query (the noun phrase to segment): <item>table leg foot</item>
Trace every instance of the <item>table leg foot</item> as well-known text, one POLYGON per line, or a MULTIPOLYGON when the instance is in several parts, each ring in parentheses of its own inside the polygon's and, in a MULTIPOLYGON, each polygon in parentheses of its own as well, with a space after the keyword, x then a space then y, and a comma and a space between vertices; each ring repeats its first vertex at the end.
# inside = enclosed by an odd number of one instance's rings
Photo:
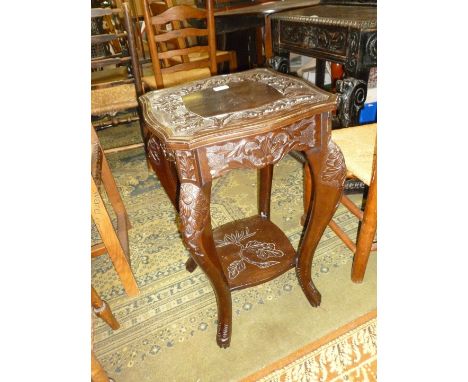
POLYGON ((217 338, 216 336, 217 343, 220 348, 227 348, 230 346, 231 336, 231 324, 225 323, 220 323, 222 322, 218 323, 217 332, 217 338))
POLYGON ((197 264, 196 263, 193 259, 194 258, 189 257, 186 262, 185 265, 187 271, 191 273, 197 268, 197 264))

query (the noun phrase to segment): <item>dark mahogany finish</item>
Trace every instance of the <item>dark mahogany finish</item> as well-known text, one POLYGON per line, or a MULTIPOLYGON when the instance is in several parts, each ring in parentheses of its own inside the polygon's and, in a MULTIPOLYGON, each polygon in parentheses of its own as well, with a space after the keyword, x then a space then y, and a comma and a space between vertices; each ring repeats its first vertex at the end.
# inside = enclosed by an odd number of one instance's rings
POLYGON ((370 69, 377 66, 377 7, 369 4, 363 6, 356 3, 342 1, 340 5, 330 4, 323 4, 277 13, 271 16, 272 49, 276 56, 271 61, 274 68, 284 72, 288 72, 288 54, 292 52, 317 58, 316 86, 323 87, 324 77, 324 61, 330 61, 344 65, 345 77, 343 81, 337 81, 336 89, 341 95, 338 107, 338 116, 341 126, 357 125, 360 110, 365 102, 370 69))
POLYGON ((256 69, 240 73, 214 77, 171 88, 148 93, 140 98, 149 138, 147 146, 151 163, 167 193, 179 212, 181 234, 192 258, 187 263, 187 270, 192 271, 199 265, 210 280, 217 298, 218 310, 217 344, 221 347, 229 347, 232 328, 232 314, 231 291, 256 285, 271 280, 295 266, 299 282, 311 305, 318 306, 322 298, 311 280, 311 265, 314 252, 326 226, 335 211, 342 192, 346 170, 340 150, 330 139, 331 128, 330 117, 336 106, 336 97, 300 79, 268 69, 256 69), (315 185, 309 197, 311 201, 305 225, 303 238, 297 254, 282 231, 269 220, 273 165, 293 150, 304 152, 315 185), (213 179, 237 168, 250 168, 259 170, 259 215, 228 223, 212 231, 210 212, 211 186, 213 179))

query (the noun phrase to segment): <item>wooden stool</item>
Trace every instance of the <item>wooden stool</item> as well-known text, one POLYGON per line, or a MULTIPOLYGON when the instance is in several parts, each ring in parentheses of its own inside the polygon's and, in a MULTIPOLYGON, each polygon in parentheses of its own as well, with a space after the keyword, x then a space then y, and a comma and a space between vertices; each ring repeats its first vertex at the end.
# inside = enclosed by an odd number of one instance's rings
POLYGON ((229 347, 232 328, 231 291, 249 287, 266 282, 295 267, 299 283, 311 305, 318 306, 322 297, 311 280, 311 266, 314 252, 327 225, 335 211, 343 189, 346 170, 341 152, 331 140, 330 117, 336 105, 336 97, 300 79, 267 69, 255 69, 246 72, 213 77, 168 89, 164 89, 148 93, 140 98, 146 126, 150 135, 147 146, 151 164, 174 205, 178 208, 181 222, 181 234, 193 260, 186 267, 192 271, 198 264, 211 282, 217 298, 218 312, 217 344, 221 347, 229 347), (270 201, 273 166, 291 150, 304 151, 313 175, 314 186, 303 238, 297 254, 284 233, 270 221, 270 201), (258 215, 228 223, 214 230, 211 226, 210 205, 212 179, 238 168, 258 169, 260 174, 258 215))

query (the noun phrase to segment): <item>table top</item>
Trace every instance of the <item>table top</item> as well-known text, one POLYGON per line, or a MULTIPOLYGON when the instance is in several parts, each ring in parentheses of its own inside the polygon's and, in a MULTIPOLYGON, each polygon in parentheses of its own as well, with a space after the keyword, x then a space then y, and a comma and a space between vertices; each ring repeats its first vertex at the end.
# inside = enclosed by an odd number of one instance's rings
POLYGON ((272 20, 282 20, 309 23, 318 24, 327 24, 365 28, 377 28, 377 8, 374 6, 361 6, 339 5, 328 5, 322 4, 318 5, 276 13, 271 16, 272 20))
POLYGON ((299 78, 277 72, 270 69, 261 68, 233 74, 215 76, 174 87, 149 92, 140 97, 146 126, 164 142, 167 147, 178 149, 190 149, 230 139, 271 131, 321 112, 334 110, 336 106, 336 95, 326 92, 299 78))
POLYGON ((215 16, 228 16, 248 14, 258 14, 267 15, 273 13, 295 8, 311 6, 312 5, 319 4, 320 0, 278 0, 276 1, 271 1, 259 4, 251 5, 237 8, 233 9, 221 10, 215 10, 215 16))

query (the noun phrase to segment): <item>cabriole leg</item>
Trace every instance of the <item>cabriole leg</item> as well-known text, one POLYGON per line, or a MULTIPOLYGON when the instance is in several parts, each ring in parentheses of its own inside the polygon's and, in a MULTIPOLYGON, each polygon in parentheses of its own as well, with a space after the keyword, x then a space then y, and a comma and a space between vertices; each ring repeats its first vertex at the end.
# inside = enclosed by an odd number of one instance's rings
POLYGON ((220 347, 224 348, 229 347, 232 329, 232 309, 231 294, 228 283, 224 274, 218 257, 213 239, 210 212, 210 204, 211 182, 207 183, 202 186, 193 183, 183 182, 180 189, 180 193, 179 212, 181 220, 181 233, 185 243, 190 252, 193 259, 202 269, 205 273, 210 281, 215 292, 217 302, 218 312, 217 342, 220 347))
POLYGON ((319 306, 321 301, 321 295, 314 285, 311 276, 311 270, 313 255, 327 225, 337 208, 342 192, 346 173, 346 169, 341 151, 330 139, 327 147, 321 151, 310 150, 305 153, 308 161, 313 184, 308 214, 305 223, 305 233, 299 249, 296 265, 296 273, 300 284, 307 298, 312 306, 319 306))

